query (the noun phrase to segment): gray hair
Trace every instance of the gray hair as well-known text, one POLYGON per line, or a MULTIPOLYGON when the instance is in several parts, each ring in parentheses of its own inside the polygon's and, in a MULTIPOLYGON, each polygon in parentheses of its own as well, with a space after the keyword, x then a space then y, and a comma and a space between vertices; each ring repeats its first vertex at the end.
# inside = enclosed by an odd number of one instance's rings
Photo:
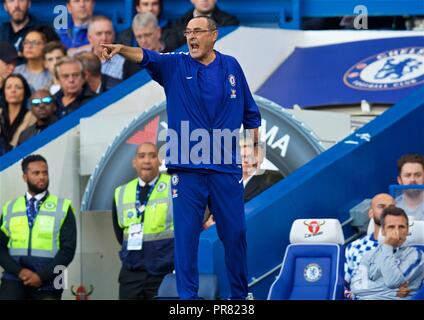
POLYGON ((143 13, 138 13, 134 18, 132 22, 132 28, 133 30, 137 29, 144 28, 152 24, 156 29, 158 26, 158 21, 155 15, 150 12, 147 12, 143 13))
POLYGON ((54 68, 55 75, 58 80, 59 78, 59 67, 64 64, 75 64, 79 65, 81 70, 81 74, 83 74, 84 70, 84 66, 80 60, 76 58, 66 56, 62 58, 56 63, 56 64, 54 68))
POLYGON ((91 34, 93 26, 96 22, 101 21, 108 21, 112 25, 112 29, 113 33, 114 31, 113 23, 111 19, 105 16, 101 15, 96 15, 98 16, 94 16, 89 19, 88 24, 87 34, 91 34))

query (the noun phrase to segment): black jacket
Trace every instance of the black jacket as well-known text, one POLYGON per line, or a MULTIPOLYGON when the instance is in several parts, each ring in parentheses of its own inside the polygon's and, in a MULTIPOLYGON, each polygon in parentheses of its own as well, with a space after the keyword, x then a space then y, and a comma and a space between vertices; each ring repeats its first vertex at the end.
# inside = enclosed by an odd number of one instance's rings
MULTIPOLYGON (((192 9, 186 13, 186 14, 164 28, 162 36, 166 47, 169 51, 173 51, 181 46, 187 42, 183 34, 187 24, 193 17, 193 9, 192 9)), ((219 9, 216 5, 211 17, 216 23, 218 27, 231 26, 236 26, 240 24, 236 17, 229 14, 219 9)))
POLYGON ((59 119, 76 110, 84 104, 96 96, 96 94, 90 90, 90 89, 87 84, 84 84, 82 92, 80 94, 75 100, 65 107, 63 104, 62 99, 64 95, 62 89, 57 92, 54 96, 57 108, 56 115, 59 119))
POLYGON ((105 74, 101 74, 101 85, 100 89, 99 94, 103 93, 109 90, 113 87, 120 83, 123 80, 117 79, 115 78, 105 74))
POLYGON ((245 187, 244 194, 244 201, 246 202, 250 200, 273 185, 284 177, 279 171, 266 170, 263 174, 253 176, 249 181, 245 187))
POLYGON ((37 125, 37 123, 29 127, 23 131, 22 131, 20 135, 19 134, 18 145, 19 145, 28 140, 42 131, 50 125, 57 121, 57 118, 54 114, 49 120, 48 122, 43 125, 37 125))
POLYGON ((18 51, 22 52, 22 43, 24 38, 29 31, 36 29, 42 31, 46 36, 48 41, 60 41, 59 37, 53 28, 47 25, 45 25, 38 21, 35 17, 30 14, 29 17, 29 21, 25 27, 15 33, 11 24, 9 21, 3 23, 0 28, 0 41, 6 41, 12 43, 18 51))

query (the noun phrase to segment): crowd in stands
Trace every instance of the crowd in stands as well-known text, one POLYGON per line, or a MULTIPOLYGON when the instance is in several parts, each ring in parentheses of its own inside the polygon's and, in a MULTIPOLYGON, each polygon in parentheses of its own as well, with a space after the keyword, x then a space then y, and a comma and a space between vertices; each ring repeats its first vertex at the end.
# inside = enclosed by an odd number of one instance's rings
POLYGON ((192 16, 209 15, 216 19, 218 26, 238 25, 237 19, 219 9, 215 0, 202 1, 196 0, 192 1, 194 7, 183 17, 175 21, 165 21, 162 16, 162 0, 136 0, 136 13, 131 28, 116 34, 112 20, 105 16, 95 15, 95 1, 67 0, 67 7, 69 15, 67 28, 54 29, 51 25, 43 25, 31 13, 31 0, 16 1, 4 0, 4 7, 10 19, 1 25, 0 38, 0 156, 80 107, 91 99, 115 86, 141 69, 139 65, 129 61, 118 55, 107 61, 101 59, 101 44, 118 43, 145 48, 161 52, 173 51, 185 43, 183 33, 186 23, 192 16))
MULTIPOLYGON (((163 0, 135 0, 135 15, 131 27, 116 34, 111 18, 95 14, 95 0, 67 0, 68 25, 64 28, 53 29, 53 20, 50 26, 42 23, 31 13, 31 0, 4 0, 4 7, 10 19, 3 23, 0 30, 0 156, 16 146, 21 132, 34 124, 35 118, 33 113, 34 107, 28 99, 29 95, 42 89, 47 89, 55 104, 56 117, 60 119, 97 95, 103 93, 140 70, 140 66, 117 55, 108 61, 101 60, 101 44, 121 43, 125 45, 136 46, 160 52, 168 52, 173 51, 185 44, 184 30, 187 23, 191 18, 201 15, 208 15, 216 21, 218 27, 239 25, 238 18, 218 8, 216 0, 190 0, 194 7, 173 22, 163 18, 163 0), (11 90, 13 82, 20 82, 23 88, 29 87, 31 92, 11 90), (8 82, 10 88, 6 90, 6 80, 12 74, 20 74, 22 78, 12 77, 8 82), (19 99, 20 103, 15 104, 9 99, 19 99)), ((309 21, 310 29, 326 26, 320 21, 309 21)), ((348 17, 343 17, 343 28, 349 28, 348 17)), ((47 108, 42 101, 37 108, 47 108)), ((385 27, 381 23, 375 26, 385 27)))

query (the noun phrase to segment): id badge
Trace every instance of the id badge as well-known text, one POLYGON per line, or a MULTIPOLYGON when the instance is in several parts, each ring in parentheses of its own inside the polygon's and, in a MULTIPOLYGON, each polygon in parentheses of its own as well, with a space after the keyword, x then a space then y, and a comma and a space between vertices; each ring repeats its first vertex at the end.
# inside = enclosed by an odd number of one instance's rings
POLYGON ((140 250, 142 249, 143 235, 143 224, 139 223, 141 224, 135 224, 131 225, 129 229, 129 233, 127 245, 127 250, 140 250))

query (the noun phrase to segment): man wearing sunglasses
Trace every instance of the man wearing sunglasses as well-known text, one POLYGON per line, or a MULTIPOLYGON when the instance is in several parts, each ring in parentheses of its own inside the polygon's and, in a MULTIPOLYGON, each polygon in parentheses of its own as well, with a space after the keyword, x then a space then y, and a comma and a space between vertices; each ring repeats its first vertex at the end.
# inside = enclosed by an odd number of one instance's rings
POLYGON ((48 90, 42 89, 33 93, 30 99, 31 111, 37 120, 35 124, 29 127, 20 134, 18 142, 18 145, 21 144, 42 131, 57 120, 57 118, 55 114, 56 110, 56 106, 55 102, 53 98, 50 94, 48 90))

